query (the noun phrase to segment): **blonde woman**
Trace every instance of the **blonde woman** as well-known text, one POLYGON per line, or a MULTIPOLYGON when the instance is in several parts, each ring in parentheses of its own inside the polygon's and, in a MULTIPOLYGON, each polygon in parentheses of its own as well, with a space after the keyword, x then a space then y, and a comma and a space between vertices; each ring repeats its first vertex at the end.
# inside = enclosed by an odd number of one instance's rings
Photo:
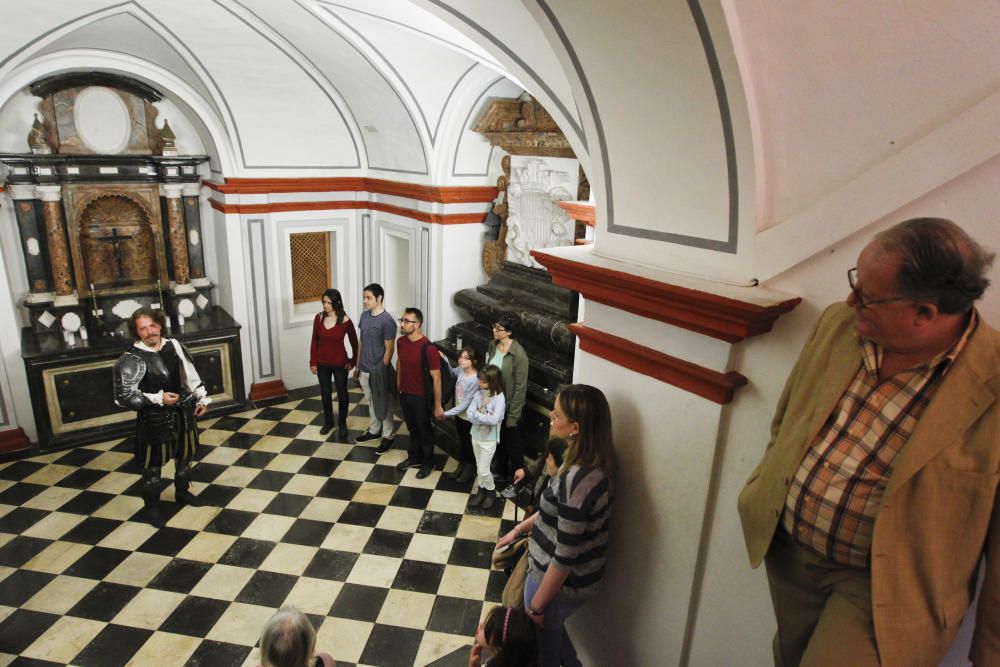
POLYGON ((581 664, 564 625, 567 618, 599 588, 605 568, 605 554, 611 517, 613 478, 615 466, 610 409, 604 394, 593 386, 577 384, 566 387, 558 395, 550 415, 550 435, 567 441, 563 463, 541 496, 538 510, 497 541, 498 548, 509 544, 522 534, 530 530, 528 575, 525 583, 524 600, 526 612, 539 630, 539 667, 577 666, 581 664))

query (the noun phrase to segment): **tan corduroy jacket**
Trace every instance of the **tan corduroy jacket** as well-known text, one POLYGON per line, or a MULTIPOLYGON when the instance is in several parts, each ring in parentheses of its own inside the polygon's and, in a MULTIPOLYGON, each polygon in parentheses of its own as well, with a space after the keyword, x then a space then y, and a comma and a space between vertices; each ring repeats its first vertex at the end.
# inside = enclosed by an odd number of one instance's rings
MULTIPOLYGON (((936 666, 950 645, 973 596, 981 557, 986 553, 986 578, 979 606, 971 657, 977 666, 1000 665, 1000 510, 997 497, 1000 469, 1000 334, 982 320, 940 385, 896 461, 874 527, 871 555, 872 604, 876 639, 882 663, 888 667, 936 666)), ((746 483, 738 504, 751 565, 758 568, 767 552, 784 506, 790 482, 806 450, 859 369, 861 360, 853 330, 854 314, 844 303, 827 308, 799 358, 781 396, 771 428, 771 438, 763 458, 746 483)))

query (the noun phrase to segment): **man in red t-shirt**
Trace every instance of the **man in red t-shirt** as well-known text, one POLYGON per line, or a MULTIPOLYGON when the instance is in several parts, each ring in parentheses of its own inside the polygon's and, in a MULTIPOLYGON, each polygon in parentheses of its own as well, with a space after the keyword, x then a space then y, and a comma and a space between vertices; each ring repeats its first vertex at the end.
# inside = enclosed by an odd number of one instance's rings
POLYGON ((433 470, 433 429, 431 417, 441 419, 444 413, 441 403, 441 378, 438 352, 436 348, 421 332, 423 313, 417 308, 410 306, 399 320, 402 335, 397 341, 397 382, 401 410, 409 431, 410 442, 407 459, 397 465, 397 470, 403 471, 409 468, 418 467, 417 478, 426 478, 433 470), (424 371, 425 363, 430 373, 433 385, 433 396, 427 396, 424 371), (425 361, 420 358, 423 353, 425 361))

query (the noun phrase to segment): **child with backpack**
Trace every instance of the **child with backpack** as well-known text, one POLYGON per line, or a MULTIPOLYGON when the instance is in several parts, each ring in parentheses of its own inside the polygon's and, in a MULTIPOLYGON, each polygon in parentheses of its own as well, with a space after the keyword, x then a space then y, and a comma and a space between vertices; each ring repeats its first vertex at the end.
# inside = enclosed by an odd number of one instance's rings
POLYGON ((469 502, 469 506, 490 509, 495 502, 495 485, 490 466, 499 438, 499 426, 504 418, 506 405, 502 385, 500 369, 491 366, 479 371, 478 377, 479 389, 474 395, 467 414, 472 426, 471 440, 476 463, 477 472, 478 492, 469 502))

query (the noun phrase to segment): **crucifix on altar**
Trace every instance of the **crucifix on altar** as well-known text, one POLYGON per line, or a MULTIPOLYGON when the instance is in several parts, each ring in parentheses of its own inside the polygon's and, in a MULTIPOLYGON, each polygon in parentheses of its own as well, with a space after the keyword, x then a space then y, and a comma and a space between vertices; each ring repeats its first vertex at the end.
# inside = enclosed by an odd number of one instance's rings
POLYGON ((99 236, 94 239, 99 242, 105 242, 112 246, 112 250, 116 262, 117 274, 115 281, 115 285, 125 285, 130 283, 125 271, 124 262, 123 242, 133 238, 133 235, 119 235, 117 227, 114 227, 110 236, 99 236))

